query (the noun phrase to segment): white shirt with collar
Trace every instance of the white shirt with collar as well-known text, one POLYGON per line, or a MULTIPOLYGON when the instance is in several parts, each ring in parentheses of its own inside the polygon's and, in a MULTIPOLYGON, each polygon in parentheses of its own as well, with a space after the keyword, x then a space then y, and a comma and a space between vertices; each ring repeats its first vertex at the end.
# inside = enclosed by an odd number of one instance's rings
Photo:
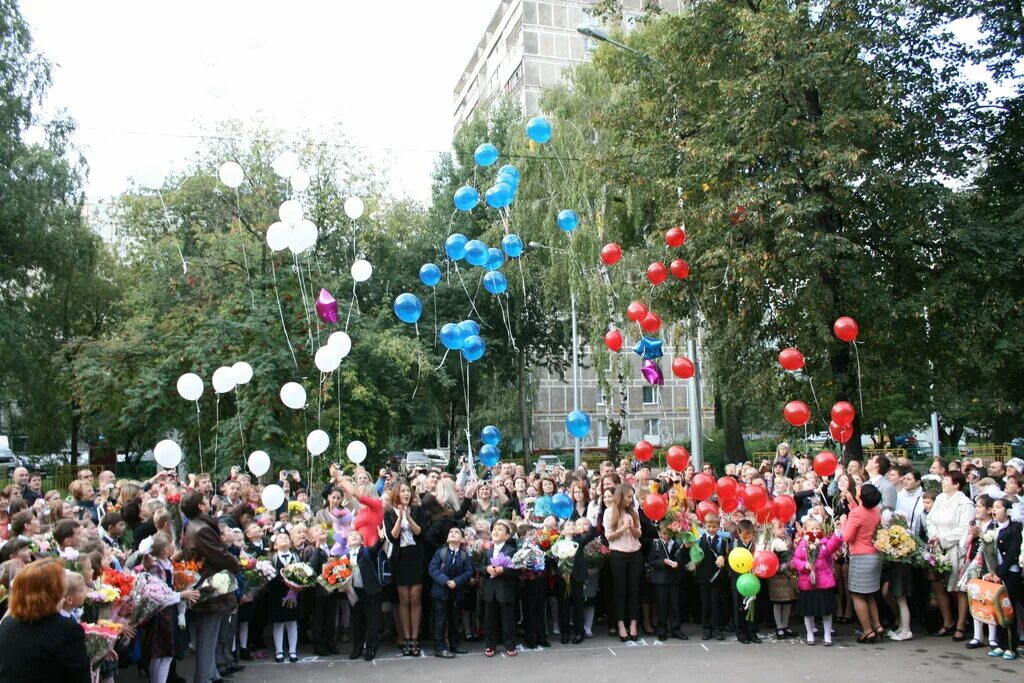
POLYGON ((362 576, 358 564, 358 556, 362 546, 352 548, 351 546, 349 549, 350 566, 352 573, 352 586, 355 588, 363 588, 364 586, 362 576))

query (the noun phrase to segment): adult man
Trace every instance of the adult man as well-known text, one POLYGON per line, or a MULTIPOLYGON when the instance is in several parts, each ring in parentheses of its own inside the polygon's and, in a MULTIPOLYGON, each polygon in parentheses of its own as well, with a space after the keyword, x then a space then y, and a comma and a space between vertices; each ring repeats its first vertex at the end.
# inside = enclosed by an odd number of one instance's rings
POLYGON ((942 458, 934 458, 929 468, 929 474, 940 478, 946 475, 947 469, 947 464, 942 458))
POLYGON ((240 483, 234 480, 228 480, 223 484, 224 500, 228 508, 233 508, 242 502, 240 495, 241 486, 240 483))
POLYGON ((43 497, 42 486, 42 475, 39 473, 33 473, 29 475, 27 484, 23 489, 23 498, 30 506, 43 497))
POLYGON ((996 485, 1001 489, 1003 488, 1003 484, 1006 473, 1006 469, 1003 462, 994 459, 987 467, 988 476, 993 479, 996 485))
POLYGON ((868 460, 866 468, 869 478, 869 482, 877 488, 882 496, 881 506, 892 509, 895 508, 897 501, 897 492, 894 486, 885 477, 891 466, 889 459, 885 456, 880 454, 874 456, 868 460))
POLYGON ((92 483, 94 476, 92 470, 88 468, 80 468, 77 473, 76 479, 87 482, 92 483))
POLYGON ((20 466, 14 469, 11 476, 12 483, 16 485, 21 489, 22 497, 28 505, 32 505, 35 501, 35 497, 30 492, 28 487, 29 479, 29 472, 27 468, 20 466))

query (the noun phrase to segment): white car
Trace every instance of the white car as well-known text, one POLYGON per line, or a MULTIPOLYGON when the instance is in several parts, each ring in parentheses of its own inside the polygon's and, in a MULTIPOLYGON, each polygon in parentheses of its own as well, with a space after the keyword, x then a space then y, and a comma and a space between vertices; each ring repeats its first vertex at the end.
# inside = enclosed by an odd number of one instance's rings
POLYGON ((539 471, 541 463, 544 464, 547 472, 551 472, 556 467, 562 467, 563 464, 559 456, 552 454, 539 456, 536 460, 534 471, 539 471))

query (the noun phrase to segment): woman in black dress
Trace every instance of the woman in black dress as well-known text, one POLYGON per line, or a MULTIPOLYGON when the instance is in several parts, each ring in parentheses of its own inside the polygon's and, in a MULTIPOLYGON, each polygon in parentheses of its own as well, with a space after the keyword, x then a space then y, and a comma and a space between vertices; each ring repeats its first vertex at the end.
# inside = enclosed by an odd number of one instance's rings
POLYGON ((419 634, 422 612, 422 590, 426 565, 423 547, 423 532, 426 525, 425 514, 409 485, 403 481, 398 481, 392 486, 391 493, 392 506, 385 512, 384 523, 385 533, 393 548, 391 558, 393 581, 398 593, 398 620, 403 656, 419 656, 421 652, 419 641, 419 634))

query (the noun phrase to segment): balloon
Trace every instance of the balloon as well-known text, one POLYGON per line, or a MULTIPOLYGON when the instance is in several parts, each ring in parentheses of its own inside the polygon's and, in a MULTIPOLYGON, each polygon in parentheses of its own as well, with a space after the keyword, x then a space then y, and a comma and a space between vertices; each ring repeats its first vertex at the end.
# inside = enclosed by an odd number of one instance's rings
POLYGON ((571 498, 566 493, 558 492, 552 498, 551 509, 555 516, 560 519, 568 519, 572 514, 574 506, 571 498))
POLYGON ((647 332, 652 333, 657 332, 661 325, 661 321, 660 316, 653 312, 648 312, 646 316, 642 319, 640 324, 642 329, 647 332))
POLYGON ((752 569, 753 563, 753 556, 750 551, 745 548, 738 547, 729 552, 728 559, 729 566, 738 574, 747 574, 752 569))
POLYGON ((737 497, 725 498, 727 497, 719 497, 719 503, 723 513, 731 513, 737 509, 739 505, 739 501, 737 497))
POLYGON ((272 168, 276 174, 282 178, 289 178, 298 168, 300 161, 297 155, 291 151, 285 151, 278 155, 272 162, 272 168))
POLYGON ((506 207, 512 203, 514 194, 511 186, 505 183, 499 183, 486 190, 485 195, 485 201, 488 206, 499 209, 506 207))
POLYGON ((797 371, 804 367, 805 361, 803 354, 798 349, 790 347, 780 352, 778 359, 781 366, 788 371, 797 371))
POLYGON ((629 306, 627 310, 627 318, 632 322, 640 322, 645 317, 648 312, 646 305, 638 301, 634 301, 629 306))
POLYGON ((492 247, 488 249, 488 257, 485 265, 488 270, 495 271, 500 269, 504 262, 504 255, 502 251, 496 248, 492 247))
POLYGON ((419 277, 422 283, 429 287, 434 287, 440 282, 442 275, 438 266, 432 263, 428 263, 421 266, 419 273, 419 277))
POLYGON ((775 575, 779 569, 780 563, 776 554, 770 550, 762 550, 755 553, 754 558, 754 563, 752 571, 753 575, 761 579, 768 579, 775 575))
POLYGON ((510 258, 517 258, 522 255, 524 248, 523 242, 519 236, 514 234, 506 235, 502 240, 502 247, 506 255, 510 258))
POLYGON ((834 324, 833 329, 836 337, 845 342, 854 342, 857 338, 859 329, 856 322, 852 317, 844 316, 837 319, 834 324))
POLYGON ((566 209, 558 213, 556 222, 559 228, 565 232, 572 232, 578 227, 579 221, 578 217, 575 211, 566 209))
POLYGON ((685 231, 680 227, 673 227, 668 230, 665 235, 665 242, 669 247, 676 248, 683 246, 686 238, 685 231))
POLYGON ((678 377, 684 379, 688 379, 694 376, 695 372, 695 366, 687 357, 676 357, 672 363, 672 372, 678 377))
POLYGON ((748 510, 754 511, 761 510, 768 502, 768 494, 766 489, 760 485, 748 484, 742 490, 742 497, 744 505, 748 510))
POLYGON ((483 283, 486 291, 494 295, 499 295, 505 293, 508 288, 508 284, 507 280, 503 274, 497 271, 492 271, 484 274, 483 283))
POLYGON ((327 345, 336 348, 341 358, 345 358, 351 350, 352 344, 351 339, 348 334, 343 331, 338 331, 333 333, 329 336, 327 345))
POLYGON ((600 258, 604 264, 610 266, 616 264, 621 259, 622 253, 621 247, 615 243, 609 243, 604 246, 601 251, 600 258))
POLYGON ((700 522, 703 523, 708 514, 718 514, 719 508, 712 502, 705 500, 698 503, 696 509, 696 514, 700 522))
POLYGON ((646 360, 654 360, 661 357, 663 354, 662 348, 663 340, 654 340, 644 337, 633 347, 633 352, 640 356, 646 360))
POLYGON ((233 161, 229 161, 224 163, 219 167, 218 176, 221 182, 228 187, 232 189, 236 189, 241 185, 244 178, 244 173, 242 167, 237 163, 233 161))
POLYGON ((473 335, 480 335, 480 328, 479 324, 472 320, 466 320, 459 323, 459 327, 464 338, 473 335))
POLYGON ((526 127, 526 131, 528 136, 531 140, 540 144, 546 143, 551 139, 552 133, 552 128, 550 122, 543 117, 534 117, 529 120, 526 127))
POLYGON ((580 410, 574 410, 568 414, 565 420, 566 428, 570 435, 578 439, 582 439, 586 437, 589 432, 590 426, 590 417, 584 412, 580 410))
POLYGON ((654 285, 658 285, 664 282, 667 277, 667 272, 663 263, 659 262, 654 262, 648 266, 646 273, 648 280, 654 285))
POLYGON ((494 467, 499 462, 500 456, 500 452, 495 446, 486 444, 479 449, 479 458, 481 463, 487 467, 494 467))
MULTIPOLYGON (((754 597, 759 594, 761 587, 760 579, 752 573, 746 573, 737 578, 736 585, 737 592, 744 597, 754 597)), ((749 551, 745 551, 749 556, 749 551)), ((752 560, 750 566, 752 568, 752 560)))
POLYGON ((771 507, 774 517, 783 523, 788 522, 792 519, 796 512, 797 507, 794 498, 788 495, 778 495, 771 503, 771 507))
POLYGON ((346 454, 351 463, 358 465, 363 462, 367 455, 367 447, 362 441, 356 440, 349 443, 346 449, 346 454))
POLYGON ((488 256, 488 248, 482 241, 473 239, 466 243, 465 257, 467 262, 474 266, 485 266, 488 256))
POLYGON ((453 200, 456 208, 460 211, 466 212, 470 211, 479 204, 479 192, 473 187, 467 185, 461 187, 455 192, 453 200))
POLYGON ((653 447, 647 440, 642 440, 634 446, 633 453, 635 460, 642 462, 647 462, 653 457, 653 447))
POLYGON ((838 466, 838 461, 834 453, 830 451, 822 451, 814 456, 813 467, 815 473, 822 477, 830 477, 835 473, 838 466))
POLYGON ((644 499, 642 507, 644 512, 649 519, 654 522, 658 522, 663 519, 667 512, 668 506, 666 498, 659 494, 653 493, 649 493, 644 499))
POLYGON ((323 373, 331 373, 339 368, 342 358, 338 353, 338 349, 325 344, 316 351, 314 358, 314 362, 317 368, 323 373))
POLYGON ((738 497, 738 486, 735 478, 728 476, 723 476, 716 481, 716 489, 719 499, 729 499, 738 497))
POLYGON ((517 183, 520 179, 520 172, 514 165, 506 164, 500 168, 498 172, 499 176, 504 175, 508 175, 515 179, 517 183))
POLYGON ((464 258, 466 253, 467 238, 463 235, 459 233, 454 233, 447 238, 445 244, 445 250, 448 257, 454 261, 458 261, 464 258))
POLYGON ((611 330, 605 334, 604 340, 608 349, 613 352, 619 352, 623 345, 624 340, 620 330, 611 330))
POLYGON ((851 426, 855 415, 855 409, 853 405, 845 401, 841 401, 834 404, 831 413, 832 420, 841 426, 851 426))
POLYGON ((289 382, 282 386, 280 393, 280 397, 283 403, 288 407, 296 410, 304 407, 307 399, 305 390, 300 384, 293 382, 289 382))
POLYGON ((784 418, 790 425, 798 427, 805 425, 811 420, 811 414, 809 408, 806 403, 799 401, 792 401, 787 403, 784 409, 784 418))
POLYGON ((666 463, 668 467, 677 472, 682 473, 688 465, 690 460, 690 456, 686 448, 682 446, 675 445, 669 448, 666 457, 666 463))
POLYGON ((319 318, 326 324, 339 324, 338 305, 337 301, 328 290, 322 288, 315 302, 315 309, 319 318))
POLYGON ((397 317, 403 322, 410 324, 416 323, 420 318, 422 310, 422 306, 418 297, 410 293, 401 293, 395 299, 393 305, 393 309, 397 317))
POLYGON ((213 373, 212 380, 212 384, 216 393, 221 394, 227 393, 233 390, 236 384, 234 374, 230 367, 222 366, 213 373))
POLYGON ((477 335, 470 335, 464 338, 462 349, 463 357, 469 362, 474 362, 478 360, 484 355, 486 347, 483 339, 477 335))
POLYGON ((288 225, 293 225, 299 222, 303 217, 303 212, 301 204, 295 200, 285 200, 279 207, 279 217, 281 221, 288 225))
POLYGON ((201 396, 204 389, 204 385, 202 379, 197 375, 193 373, 185 373, 178 378, 177 385, 177 390, 180 396, 186 400, 191 401, 197 401, 201 396))
POLYGON ((307 219, 301 219, 294 224, 291 231, 289 245, 289 249, 295 254, 301 253, 315 246, 318 236, 318 231, 316 225, 311 221, 307 219))
POLYGON ((702 472, 695 475, 690 485, 690 497, 698 501, 710 498, 715 492, 715 487, 716 483, 714 477, 702 472))
POLYGON ((365 210, 365 206, 363 200, 358 197, 349 197, 344 204, 344 213, 352 220, 358 220, 363 214, 365 210))
POLYGON ((297 192, 302 192, 309 188, 311 180, 310 176, 306 170, 299 168, 290 175, 289 180, 293 190, 297 192))
POLYGON ((474 153, 474 159, 477 164, 484 167, 492 165, 499 159, 499 151, 492 143, 481 143, 476 149, 474 153))
POLYGON ((236 363, 231 366, 232 372, 236 385, 244 385, 251 381, 253 374, 253 368, 247 362, 241 361, 236 363))
POLYGON ((481 439, 485 444, 493 446, 498 446, 500 442, 501 436, 500 432, 496 426, 488 425, 481 430, 481 439))
POLYGON ((687 279, 689 275, 689 265, 684 259, 676 259, 671 262, 669 269, 672 275, 678 279, 687 279))
POLYGON ((371 278, 373 269, 371 264, 367 261, 363 259, 354 261, 351 267, 351 275, 356 282, 364 282, 371 278))
POLYGON ((446 348, 450 350, 461 350, 463 343, 463 335, 458 325, 451 323, 445 323, 439 332, 439 339, 446 348))
POLYGON ((328 449, 330 442, 330 437, 325 431, 318 429, 313 431, 307 436, 306 443, 308 451, 314 456, 320 455, 328 449))
POLYGON ((830 434, 835 441, 841 444, 844 444, 848 442, 852 436, 852 426, 848 425, 840 425, 833 420, 829 425, 829 430, 830 434))
POLYGON ((641 373, 647 382, 652 385, 664 385, 664 378, 660 366, 652 360, 646 359, 642 363, 641 373))
POLYGON ((275 511, 284 505, 286 498, 283 490, 279 484, 272 484, 265 487, 261 494, 261 501, 267 510, 275 511))
POLYGON ((272 223, 268 228, 266 235, 266 241, 269 248, 273 251, 281 251, 287 248, 291 241, 291 230, 290 226, 280 221, 272 223))
POLYGON ((765 505, 754 513, 755 515, 755 520, 758 524, 765 525, 769 523, 773 518, 773 510, 771 505, 765 505))
POLYGON ((270 468, 271 463, 269 455, 260 449, 251 453, 247 460, 248 467, 251 473, 258 477, 264 475, 270 468))
POLYGON ((163 439, 154 446, 153 452, 154 458, 161 467, 169 469, 176 468, 180 463, 182 459, 182 452, 180 446, 174 441, 170 439, 163 439))

